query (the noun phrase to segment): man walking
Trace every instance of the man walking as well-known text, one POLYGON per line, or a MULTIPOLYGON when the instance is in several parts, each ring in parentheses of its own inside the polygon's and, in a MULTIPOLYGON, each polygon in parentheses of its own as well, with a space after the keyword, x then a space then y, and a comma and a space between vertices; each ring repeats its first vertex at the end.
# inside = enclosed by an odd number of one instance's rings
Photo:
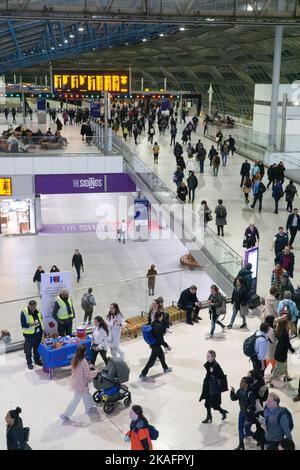
POLYGON ((197 188, 198 184, 198 180, 193 171, 189 171, 189 178, 188 176, 187 181, 189 192, 189 203, 192 202, 193 204, 195 197, 195 189, 197 188))
POLYGON ((251 166, 247 159, 246 161, 242 164, 240 172, 241 178, 241 182, 240 186, 241 188, 243 187, 244 179, 248 177, 250 177, 250 170, 251 166))
POLYGON ((170 132, 171 136, 171 140, 170 144, 171 146, 174 145, 175 147, 175 141, 177 133, 177 129, 176 126, 172 126, 170 132))
POLYGON ((21 315, 21 323, 23 335, 25 339, 24 350, 25 352, 28 369, 33 370, 32 357, 32 352, 33 350, 34 363, 39 366, 43 366, 38 352, 38 348, 42 340, 44 328, 43 319, 40 311, 37 307, 37 304, 35 300, 30 300, 28 306, 22 310, 21 315))
POLYGON ((81 301, 81 306, 84 311, 84 322, 85 324, 88 320, 88 325, 90 325, 92 321, 93 309, 93 308, 96 304, 94 296, 92 293, 93 289, 89 288, 87 293, 84 294, 81 301))
POLYGON ((292 214, 289 215, 287 221, 286 225, 286 229, 290 231, 291 238, 289 244, 290 248, 293 248, 293 243, 297 234, 297 231, 300 230, 300 218, 297 207, 295 208, 292 214))
POLYGON ((259 212, 260 214, 262 210, 262 206, 263 194, 264 193, 266 189, 264 184, 261 182, 260 178, 255 181, 255 182, 252 189, 254 198, 253 202, 254 203, 250 206, 253 210, 255 206, 257 201, 259 201, 259 212))
POLYGON ((81 272, 81 267, 83 272, 84 272, 83 259, 78 249, 76 249, 72 259, 72 267, 75 267, 77 274, 77 282, 81 281, 80 280, 81 272))
POLYGON ((278 229, 278 233, 274 236, 272 245, 271 250, 271 252, 274 248, 275 252, 275 259, 280 255, 285 247, 289 245, 289 240, 288 233, 284 231, 284 229, 281 225, 278 229))
POLYGON ((204 148, 202 144, 200 144, 197 154, 197 158, 196 156, 197 161, 199 161, 200 169, 200 173, 204 173, 204 164, 206 157, 206 153, 207 153, 205 148, 204 148))

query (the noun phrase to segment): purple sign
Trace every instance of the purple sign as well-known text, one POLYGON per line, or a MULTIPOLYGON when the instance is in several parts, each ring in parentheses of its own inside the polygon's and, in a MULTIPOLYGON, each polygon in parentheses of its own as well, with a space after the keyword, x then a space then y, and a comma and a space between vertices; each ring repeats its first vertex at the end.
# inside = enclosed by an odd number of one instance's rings
POLYGON ((62 194, 83 193, 130 192, 136 192, 136 186, 127 173, 114 173, 110 174, 68 174, 46 175, 35 175, 35 194, 62 194))

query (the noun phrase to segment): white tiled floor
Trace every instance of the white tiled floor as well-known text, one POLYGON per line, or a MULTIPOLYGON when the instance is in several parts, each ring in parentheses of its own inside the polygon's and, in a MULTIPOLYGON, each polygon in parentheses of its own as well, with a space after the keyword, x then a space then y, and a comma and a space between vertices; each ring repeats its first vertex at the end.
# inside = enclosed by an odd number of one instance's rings
MULTIPOLYGON (((174 371, 164 377, 159 362, 149 373, 149 381, 143 383, 139 381, 138 376, 148 357, 149 350, 142 338, 132 342, 122 344, 131 373, 128 385, 132 394, 133 403, 142 405, 148 420, 160 430, 160 439, 154 443, 155 449, 233 449, 238 444, 237 424, 238 406, 236 402, 231 402, 228 393, 223 395, 223 407, 229 411, 227 422, 221 422, 219 414, 214 412, 212 424, 201 424, 205 416, 204 402, 198 403, 204 376, 203 364, 208 349, 215 349, 220 363, 228 376, 229 384, 238 387, 241 376, 245 375, 250 368, 247 359, 242 353, 242 340, 250 333, 236 328, 224 334, 217 330, 215 340, 206 340, 206 334, 209 329, 208 314, 203 311, 203 321, 193 327, 183 324, 174 325, 166 338, 173 350, 166 355, 167 363, 174 371)), ((69 368, 58 370, 53 381, 48 381, 41 370, 37 368, 33 371, 27 371, 23 353, 7 354, 5 363, 0 355, 0 385, 1 391, 0 416, 4 416, 7 410, 19 405, 22 407, 24 424, 31 427, 31 444, 34 449, 129 449, 128 444, 124 443, 123 433, 127 431, 129 422, 129 410, 120 405, 112 415, 106 417, 100 407, 100 417, 93 421, 85 415, 82 404, 75 413, 72 425, 62 425, 57 419, 68 403, 71 397, 69 386, 69 368)), ((300 403, 292 403, 292 397, 295 393, 298 382, 299 359, 290 358, 289 371, 294 380, 289 384, 282 384, 278 390, 283 405, 288 407, 293 413, 295 425, 293 434, 297 447, 300 448, 300 403)), ((5 448, 5 432, 4 425, 0 425, 0 448, 5 448)), ((248 322, 251 329, 256 328, 259 322, 258 318, 250 318, 248 322)), ((245 443, 249 449, 256 449, 252 441, 245 443)), ((295 345, 300 346, 299 340, 295 340, 295 345)))

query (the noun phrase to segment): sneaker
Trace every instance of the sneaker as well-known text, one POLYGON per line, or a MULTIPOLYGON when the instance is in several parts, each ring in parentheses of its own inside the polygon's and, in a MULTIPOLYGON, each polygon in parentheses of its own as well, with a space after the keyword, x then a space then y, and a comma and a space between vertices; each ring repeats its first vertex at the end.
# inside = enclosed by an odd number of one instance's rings
POLYGON ((29 370, 33 370, 34 369, 33 364, 29 364, 28 367, 29 370))
POLYGON ((61 421, 67 423, 65 422, 69 422, 71 421, 70 418, 64 415, 60 415, 59 418, 61 421))
POLYGON ((228 326, 227 324, 227 329, 232 329, 232 325, 230 323, 228 326))
POLYGON ((141 374, 139 376, 140 380, 144 382, 145 380, 146 382, 146 376, 145 376, 141 374))
POLYGON ((247 326, 247 324, 245 323, 241 325, 240 328, 240 329, 248 327, 247 326))
POLYGON ((169 346, 165 349, 167 349, 167 351, 171 351, 173 349, 169 346))
POLYGON ((171 372, 172 370, 173 369, 169 367, 166 369, 164 369, 164 372, 165 374, 171 372))
POLYGON ((35 360, 35 365, 42 367, 43 365, 42 361, 40 360, 36 361, 35 360))

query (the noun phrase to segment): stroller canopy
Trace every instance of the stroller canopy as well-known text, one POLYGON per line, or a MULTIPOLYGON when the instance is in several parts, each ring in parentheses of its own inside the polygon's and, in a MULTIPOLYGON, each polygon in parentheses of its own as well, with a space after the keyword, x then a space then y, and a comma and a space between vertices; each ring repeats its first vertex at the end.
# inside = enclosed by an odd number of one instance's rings
POLYGON ((108 362, 105 368, 105 369, 102 370, 101 374, 102 378, 104 378, 111 382, 115 383, 117 382, 121 384, 124 383, 128 382, 129 378, 130 370, 128 366, 125 361, 119 358, 109 358, 108 362))

